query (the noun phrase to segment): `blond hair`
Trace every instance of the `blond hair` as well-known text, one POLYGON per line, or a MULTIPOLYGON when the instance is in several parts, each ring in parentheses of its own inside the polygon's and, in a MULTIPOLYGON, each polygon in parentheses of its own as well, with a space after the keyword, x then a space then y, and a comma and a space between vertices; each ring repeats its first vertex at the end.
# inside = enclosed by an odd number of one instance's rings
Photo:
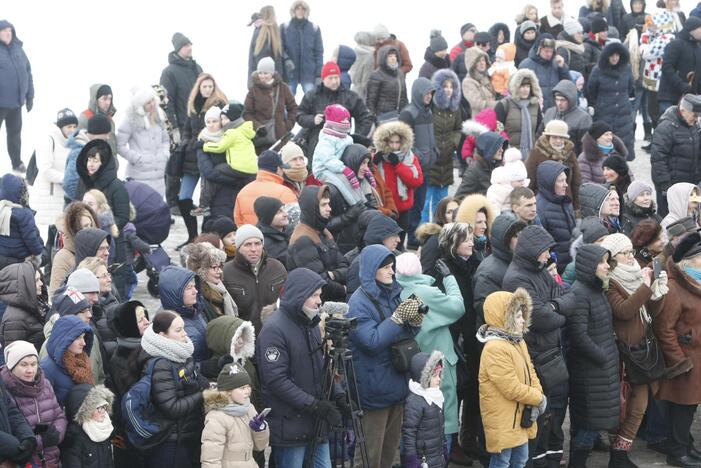
POLYGON ((87 257, 81 261, 77 267, 78 268, 85 268, 92 272, 97 277, 97 271, 100 266, 108 267, 105 263, 101 258, 95 257, 87 257))
POLYGON ((269 44, 273 54, 273 58, 278 58, 282 56, 282 41, 273 6, 267 5, 260 9, 261 21, 261 25, 259 28, 258 35, 254 50, 254 55, 258 55, 269 42, 269 44))
MULTIPOLYGON (((97 189, 92 189, 85 192, 95 198, 97 205, 97 209, 95 210, 99 217, 100 213, 112 212, 111 208, 103 192, 97 189)), ((110 228, 110 233, 113 238, 117 238, 119 235, 119 231, 115 223, 113 223, 110 228)))
POLYGON ((203 82, 208 80, 212 81, 214 89, 210 97, 206 99, 200 111, 201 112, 205 112, 214 105, 225 105, 228 101, 226 95, 221 91, 212 75, 208 73, 201 73, 198 77, 188 97, 187 110, 189 116, 196 116, 198 112, 196 108, 195 109, 196 100, 200 94, 200 87, 203 82))

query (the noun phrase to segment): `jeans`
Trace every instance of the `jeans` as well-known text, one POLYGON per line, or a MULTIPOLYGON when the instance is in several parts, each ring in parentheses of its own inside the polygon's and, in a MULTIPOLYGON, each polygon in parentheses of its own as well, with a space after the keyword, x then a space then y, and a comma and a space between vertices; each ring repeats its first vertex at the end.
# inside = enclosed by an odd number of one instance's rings
POLYGON ((408 239, 408 247, 416 248, 419 243, 415 236, 415 232, 421 221, 422 212, 427 194, 428 182, 428 178, 426 177, 423 184, 415 189, 414 194, 414 204, 409 212, 408 233, 407 231, 408 239))
POLYGON ((671 431, 670 427, 669 408, 669 402, 661 400, 655 400, 650 389, 650 391, 645 420, 645 440, 650 444, 662 442, 668 439, 671 431))
MULTIPOLYGON (((285 467, 296 468, 302 468, 304 465, 305 454, 310 447, 306 445, 305 446, 287 447, 274 447, 273 454, 276 466, 281 468, 285 467)), ((313 468, 331 468, 331 461, 329 449, 329 443, 326 442, 321 444, 317 444, 314 456, 313 468)))
POLYGON ((302 89, 305 94, 311 90, 314 89, 315 85, 313 81, 311 82, 305 82, 299 83, 295 80, 290 78, 289 83, 289 87, 291 91, 293 96, 295 97, 298 84, 302 87, 302 89))
POLYGON ((632 104, 633 116, 634 120, 639 110, 644 123, 652 123, 651 117, 648 111, 648 90, 644 88, 640 87, 635 89, 635 99, 632 104))
POLYGON ((426 196, 421 216, 421 224, 426 223, 432 220, 439 202, 444 198, 448 196, 448 186, 438 186, 428 185, 426 196))
POLYGON ((7 147, 13 168, 15 168, 22 164, 21 157, 21 141, 22 119, 22 107, 15 108, 0 108, 0 128, 4 121, 6 125, 7 147))
POLYGON ((599 430, 593 430, 579 429, 573 439, 572 442, 573 449, 578 450, 592 450, 594 446, 596 440, 599 436, 599 430))
POLYGON ((188 174, 184 174, 181 179, 180 191, 178 195, 178 199, 181 200, 192 199, 195 188, 199 180, 199 176, 188 174))
POLYGON ((501 452, 497 454, 492 454, 490 459, 489 468, 523 468, 526 464, 528 460, 528 443, 525 443, 520 446, 508 449, 505 449, 501 452))

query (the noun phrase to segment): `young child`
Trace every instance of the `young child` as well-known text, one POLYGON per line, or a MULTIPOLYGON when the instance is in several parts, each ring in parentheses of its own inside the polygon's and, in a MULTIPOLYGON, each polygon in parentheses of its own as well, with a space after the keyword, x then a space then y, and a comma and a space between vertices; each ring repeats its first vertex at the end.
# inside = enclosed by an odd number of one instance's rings
POLYGON ((43 250, 43 242, 35 222, 34 214, 29 205, 29 195, 26 181, 8 172, 0 180, 0 269, 10 264, 21 263, 26 260, 30 260, 38 268, 41 263, 41 257, 43 250))
POLYGON ((501 291, 488 295, 483 305, 485 324, 478 329, 477 338, 484 346, 481 356, 479 375, 480 409, 485 432, 487 450, 491 455, 490 467, 502 467, 523 468, 528 460, 528 440, 535 438, 537 431, 536 419, 546 411, 547 402, 529 355, 523 336, 528 330, 532 308, 531 298, 525 289, 519 287, 514 293, 501 291), (524 417, 524 411, 531 411, 530 417, 524 417))
POLYGON ((110 437, 114 430, 110 417, 111 408, 114 397, 113 393, 102 385, 80 384, 73 387, 68 397, 66 407, 66 414, 71 420, 61 450, 61 458, 63 467, 91 467, 110 468, 114 467, 110 437))
POLYGON ((405 401, 401 440, 403 449, 402 457, 403 465, 408 468, 439 467, 447 467, 447 441, 444 434, 443 395, 440 389, 443 354, 438 351, 434 351, 430 354, 423 352, 414 355, 411 362, 411 379, 408 384, 410 392, 405 401))
POLYGON ((251 380, 247 372, 239 364, 226 364, 222 369, 217 379, 217 389, 204 390, 205 426, 202 433, 201 462, 202 468, 219 468, 223 466, 231 466, 257 468, 257 464, 253 457, 253 450, 262 451, 269 445, 269 429, 264 415, 257 413, 250 401, 251 389, 251 380))
MULTIPOLYGON (((315 148, 312 160, 312 171, 314 176, 323 183, 332 182, 339 190, 347 203, 351 206, 365 201, 364 195, 359 191, 360 183, 353 170, 343 164, 341 160, 345 148, 353 144, 353 139, 348 135, 351 129, 350 114, 346 108, 338 104, 333 104, 326 107, 324 111, 325 124, 319 135, 318 143, 315 148)), ((374 178, 368 169, 365 176, 374 188, 376 186, 374 178)))
POLYGON ((495 62, 489 67, 488 72, 493 88, 499 94, 503 96, 508 96, 508 85, 510 77, 517 72, 514 61, 516 52, 516 46, 511 43, 503 43, 497 49, 495 55, 495 62))
POLYGON ((491 175, 491 186, 488 188, 486 196, 499 213, 504 209, 510 209, 509 196, 515 187, 527 187, 530 183, 525 165, 521 159, 521 151, 513 147, 506 150, 503 157, 504 165, 493 169, 491 175))
MULTIPOLYGON (((198 140, 204 144, 209 143, 219 143, 223 136, 222 123, 222 110, 216 106, 212 106, 207 111, 204 118, 205 126, 198 136, 198 140)), ((213 197, 217 190, 217 183, 202 176, 200 180, 201 187, 200 191, 199 206, 191 211, 191 216, 208 216, 210 213, 210 207, 213 197)), ((229 165, 225 163, 220 163, 215 166, 215 170, 223 170, 229 165)), ((212 157, 203 153, 201 157, 212 157)))

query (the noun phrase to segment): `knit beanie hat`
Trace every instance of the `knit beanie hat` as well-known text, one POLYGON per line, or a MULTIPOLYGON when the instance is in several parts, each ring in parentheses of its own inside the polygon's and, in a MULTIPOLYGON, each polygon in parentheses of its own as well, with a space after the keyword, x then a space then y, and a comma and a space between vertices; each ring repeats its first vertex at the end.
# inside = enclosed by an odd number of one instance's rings
POLYGON ((519 27, 519 30, 521 34, 522 35, 529 30, 532 30, 537 31, 538 29, 537 25, 532 21, 528 20, 524 21, 523 21, 519 27))
POLYGON ((114 95, 110 86, 106 84, 102 84, 97 90, 95 98, 96 100, 103 96, 110 95, 114 95))
POLYGON ((629 186, 626 193, 627 193, 628 199, 632 202, 640 195, 644 192, 648 190, 651 194, 653 191, 652 187, 647 183, 641 180, 634 180, 629 186))
POLYGON ((87 133, 91 135, 103 135, 111 133, 112 129, 111 123, 109 119, 105 114, 97 113, 90 117, 87 123, 87 133))
POLYGON ((465 33, 466 32, 471 29, 476 29, 475 25, 472 23, 468 23, 470 22, 463 24, 460 29, 460 36, 462 37, 465 33))
POLYGON ((257 164, 259 170, 264 170, 269 172, 276 173, 279 167, 280 168, 286 169, 290 167, 284 164, 280 156, 277 152, 270 150, 265 150, 258 158, 257 164))
POLYGON ((230 233, 236 231, 236 226, 232 219, 226 216, 222 216, 214 220, 213 220, 209 227, 210 232, 216 233, 221 239, 230 233))
POLYGON ((660 235, 662 231, 662 227, 658 222, 653 219, 644 219, 637 224, 631 232, 630 237, 632 244, 635 249, 640 249, 654 242, 660 235))
POLYGON ((193 44, 183 33, 177 32, 172 36, 172 40, 171 40, 174 50, 177 52, 182 48, 187 45, 193 44))
POLYGON ((609 232, 598 217, 589 216, 583 219, 580 229, 585 244, 590 244, 595 242, 603 237, 608 236, 609 232))
POLYGON ((264 237, 262 233, 256 226, 249 224, 245 224, 240 227, 236 232, 235 243, 237 250, 242 246, 244 242, 251 238, 256 238, 264 242, 264 237))
POLYGON ((222 391, 230 391, 251 384, 251 379, 245 369, 235 362, 231 364, 226 364, 220 372, 217 378, 217 390, 222 391))
POLYGON ((259 196, 254 203, 254 211, 260 224, 267 226, 271 225, 274 217, 283 205, 283 204, 279 199, 265 196, 259 196))
POLYGON ((590 128, 588 132, 592 137, 596 140, 604 134, 604 133, 613 131, 612 127, 606 122, 602 120, 597 120, 599 121, 594 122, 590 128))
POLYGON ((329 76, 335 75, 340 76, 341 72, 340 69, 336 63, 332 61, 329 61, 324 64, 322 68, 321 75, 321 79, 323 80, 329 76))
POLYGON ((222 112, 222 110, 217 106, 211 106, 206 112, 204 117, 204 121, 205 123, 209 120, 216 119, 220 119, 222 112))
POLYGON ((349 133, 351 129, 350 114, 348 110, 343 106, 339 104, 333 104, 326 107, 324 111, 324 116, 325 120, 324 127, 332 130, 336 132, 349 133))
POLYGON ((591 32, 595 34, 601 32, 608 31, 609 26, 606 19, 602 16, 598 16, 591 20, 591 32))
POLYGON ((82 293, 74 288, 68 287, 64 293, 54 298, 53 308, 60 316, 75 315, 91 307, 89 303, 82 293))
POLYGON ((283 163, 287 164, 296 157, 301 156, 305 157, 305 164, 307 163, 306 158, 302 149, 294 142, 290 141, 280 148, 280 153, 283 163))
POLYGON ((57 127, 60 128, 71 124, 78 125, 78 119, 70 108, 66 108, 59 111, 57 115, 56 124, 57 127))
POLYGON ((414 276, 418 275, 422 273, 422 268, 421 263, 419 258, 416 254, 411 252, 407 252, 400 255, 396 258, 396 271, 398 275, 407 276, 414 276))
POLYGON ((436 52, 443 51, 448 49, 448 45, 446 40, 442 35, 440 30, 432 30, 430 34, 430 43, 429 48, 432 52, 436 52))
POLYGON ((476 32, 474 40, 475 44, 482 43, 489 43, 492 41, 492 37, 488 32, 484 31, 481 31, 477 33, 476 32))
POLYGON ((626 176, 629 172, 629 168, 625 159, 618 155, 610 155, 603 161, 602 167, 606 167, 613 170, 621 176, 626 176))
POLYGON ((609 251, 612 257, 624 251, 633 249, 633 246, 630 240, 625 234, 619 233, 614 233, 606 237, 601 244, 601 246, 609 251))
POLYGON ((231 100, 222 110, 222 114, 224 114, 228 117, 231 122, 235 121, 242 117, 244 109, 244 105, 236 100, 231 100))
POLYGON ((67 282, 67 286, 76 290, 83 294, 88 293, 100 293, 100 283, 94 273, 86 268, 79 268, 69 275, 67 282))
POLYGON ((569 20, 564 23, 563 28, 566 33, 570 36, 574 36, 575 34, 583 32, 583 28, 580 22, 576 20, 569 20))
POLYGON ((38 353, 34 345, 26 341, 19 340, 11 343, 4 348, 4 357, 7 367, 10 371, 24 358, 30 356, 35 356, 39 359, 38 353))
POLYGON ((260 73, 268 73, 273 74, 275 71, 275 65, 274 60, 270 57, 263 57, 258 63, 256 71, 260 73))

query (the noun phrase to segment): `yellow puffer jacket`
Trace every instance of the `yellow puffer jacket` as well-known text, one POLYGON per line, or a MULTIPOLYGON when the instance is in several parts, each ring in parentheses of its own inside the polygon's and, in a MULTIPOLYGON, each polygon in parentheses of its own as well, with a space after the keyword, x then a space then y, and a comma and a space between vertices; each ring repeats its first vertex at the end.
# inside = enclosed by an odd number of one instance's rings
POLYGON ((485 325, 481 327, 478 333, 478 339, 485 344, 481 357, 479 374, 480 408, 485 431, 487 451, 491 453, 499 453, 505 449, 520 446, 536 436, 537 425, 535 422, 529 429, 522 428, 520 423, 525 405, 538 407, 544 394, 529 355, 525 342, 522 338, 516 343, 507 339, 508 335, 517 336, 527 331, 532 306, 530 297, 524 289, 520 288, 514 293, 500 291, 487 296, 484 305, 485 325), (515 319, 521 309, 525 323, 523 332, 518 332, 515 319))
POLYGON ((255 175, 257 171, 257 155, 252 141, 256 134, 251 121, 245 121, 244 123, 234 128, 226 129, 220 141, 218 142, 208 142, 204 144, 203 151, 213 153, 221 153, 226 152, 226 156, 227 162, 232 169, 247 174, 255 175))

